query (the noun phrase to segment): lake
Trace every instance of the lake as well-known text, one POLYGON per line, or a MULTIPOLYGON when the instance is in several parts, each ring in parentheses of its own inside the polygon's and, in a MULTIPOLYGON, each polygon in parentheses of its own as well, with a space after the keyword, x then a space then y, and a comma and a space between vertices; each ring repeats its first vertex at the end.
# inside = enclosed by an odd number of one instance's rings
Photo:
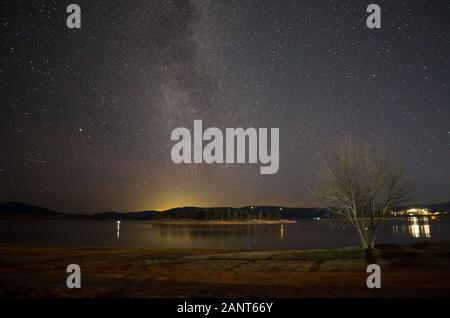
MULTIPOLYGON (((61 246, 91 246, 181 248, 218 248, 255 249, 293 249, 316 248, 335 248, 349 246, 359 246, 359 240, 354 229, 341 220, 304 220, 294 224, 273 224, 215 225, 209 224, 199 225, 152 224, 145 221, 122 221, 119 227, 116 221, 59 221, 0 221, 0 243, 10 243, 61 246)), ((389 243, 406 244, 418 241, 427 241, 450 240, 450 218, 408 217, 410 218, 385 220, 380 226, 377 243, 389 243)))

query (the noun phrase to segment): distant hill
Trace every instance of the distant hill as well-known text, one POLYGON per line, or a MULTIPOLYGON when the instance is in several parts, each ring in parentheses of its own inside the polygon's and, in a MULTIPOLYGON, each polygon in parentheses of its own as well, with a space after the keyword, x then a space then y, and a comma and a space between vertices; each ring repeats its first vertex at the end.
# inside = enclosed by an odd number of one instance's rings
POLYGON ((64 218, 68 217, 68 215, 54 211, 41 207, 27 204, 19 202, 9 202, 0 204, 0 219, 30 219, 28 218, 36 219, 57 219, 64 218))
MULTIPOLYGON (((0 219, 87 219, 110 220, 159 220, 166 219, 221 220, 262 220, 295 219, 325 217, 330 216, 330 212, 325 209, 319 208, 303 208, 272 206, 246 206, 237 208, 227 207, 180 207, 162 211, 115 212, 103 212, 92 215, 77 215, 58 212, 41 207, 18 202, 9 202, 0 204, 0 219)), ((427 208, 433 211, 450 212, 450 202, 437 204, 420 204, 400 206, 393 209, 397 211, 412 208, 427 208)))
POLYGON ((450 201, 448 202, 432 204, 414 204, 399 206, 394 209, 395 211, 404 210, 412 208, 417 208, 428 209, 432 211, 439 212, 450 212, 450 201))
POLYGON ((277 206, 247 206, 238 208, 226 207, 179 207, 159 212, 157 211, 148 211, 121 213, 113 212, 105 212, 93 215, 97 219, 119 219, 142 220, 179 219, 208 220, 231 220, 260 219, 264 220, 283 219, 311 218, 316 217, 322 217, 325 213, 324 209, 312 208, 288 208, 277 206))
POLYGON ((30 205, 19 202, 9 202, 0 204, 0 219, 87 219, 110 220, 150 220, 173 219, 212 220, 246 220, 259 219, 263 220, 286 219, 307 218, 316 217, 324 215, 323 210, 314 208, 288 208, 276 206, 248 206, 236 208, 228 207, 182 207, 161 211, 116 212, 112 211, 108 212, 103 212, 92 215, 73 215, 50 210, 42 207, 30 205))
POLYGON ((105 220, 111 220, 109 219, 118 220, 144 220, 155 219, 157 215, 161 213, 162 212, 154 211, 141 211, 139 212, 103 212, 95 214, 92 216, 96 219, 105 220))
POLYGON ((283 219, 289 219, 308 218, 323 217, 326 213, 325 209, 319 208, 302 208, 290 207, 270 206, 255 206, 254 208, 259 210, 266 211, 279 211, 283 219))

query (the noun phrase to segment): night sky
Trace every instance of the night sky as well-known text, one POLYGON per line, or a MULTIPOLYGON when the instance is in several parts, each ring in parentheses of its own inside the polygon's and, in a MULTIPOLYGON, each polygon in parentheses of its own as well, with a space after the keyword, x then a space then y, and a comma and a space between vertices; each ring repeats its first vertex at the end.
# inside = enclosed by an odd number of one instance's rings
POLYGON ((89 213, 108 210, 121 211, 160 209, 186 205, 207 206, 277 205, 288 206, 315 206, 316 202, 308 190, 320 159, 336 141, 350 136, 358 140, 386 145, 395 160, 405 166, 416 185, 413 202, 441 202, 450 200, 450 61, 450 3, 446 1, 249 1, 243 0, 201 1, 161 0, 143 1, 94 1, 90 0, 50 1, 1 1, 0 128, 0 202, 16 200, 69 212, 89 213), (202 119, 204 127, 275 127, 280 129, 280 168, 276 175, 260 175, 259 164, 174 164, 171 159, 171 131, 178 127, 193 129, 193 119, 202 119), (366 7, 373 2, 382 7, 382 29, 368 29, 366 7), (68 29, 66 8, 71 2, 81 6, 81 29, 68 29))

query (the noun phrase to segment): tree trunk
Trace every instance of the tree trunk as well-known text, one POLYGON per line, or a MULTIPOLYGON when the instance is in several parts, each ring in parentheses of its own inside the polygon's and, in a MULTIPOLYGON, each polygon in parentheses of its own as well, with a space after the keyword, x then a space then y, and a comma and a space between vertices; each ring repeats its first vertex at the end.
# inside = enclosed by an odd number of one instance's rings
POLYGON ((373 249, 374 249, 376 237, 376 233, 374 233, 370 241, 370 248, 373 249))
POLYGON ((372 226, 372 228, 370 230, 371 235, 369 235, 369 239, 370 238, 368 241, 369 245, 369 248, 374 249, 375 247, 375 243, 377 235, 378 226, 372 226))
POLYGON ((364 234, 365 229, 361 229, 360 225, 357 222, 355 226, 356 227, 361 243, 361 244, 364 249, 368 249, 369 247, 369 243, 366 236, 364 234))
POLYGON ((365 259, 367 264, 376 264, 377 262, 374 253, 374 249, 370 247, 365 249, 365 259))
POLYGON ((376 233, 370 238, 365 227, 361 227, 357 222, 356 228, 360 238, 362 247, 365 249, 365 260, 367 264, 376 264, 376 259, 374 253, 374 245, 375 241, 376 233))

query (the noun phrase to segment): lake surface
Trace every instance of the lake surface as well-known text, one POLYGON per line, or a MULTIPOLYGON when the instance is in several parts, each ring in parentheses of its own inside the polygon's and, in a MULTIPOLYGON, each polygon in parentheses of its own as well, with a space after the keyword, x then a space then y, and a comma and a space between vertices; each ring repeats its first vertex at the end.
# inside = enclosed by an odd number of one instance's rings
MULTIPOLYGON (((84 246, 148 247, 203 248, 271 249, 333 248, 359 245, 359 240, 354 229, 343 221, 329 220, 308 220, 293 224, 277 224, 269 225, 265 224, 231 225, 175 225, 171 224, 157 225, 142 221, 122 221, 119 227, 117 221, 0 221, 0 243, 18 243, 43 245, 84 246)), ((385 220, 380 226, 377 243, 391 243, 404 244, 422 241, 450 240, 450 218, 408 217, 410 218, 385 220)))

